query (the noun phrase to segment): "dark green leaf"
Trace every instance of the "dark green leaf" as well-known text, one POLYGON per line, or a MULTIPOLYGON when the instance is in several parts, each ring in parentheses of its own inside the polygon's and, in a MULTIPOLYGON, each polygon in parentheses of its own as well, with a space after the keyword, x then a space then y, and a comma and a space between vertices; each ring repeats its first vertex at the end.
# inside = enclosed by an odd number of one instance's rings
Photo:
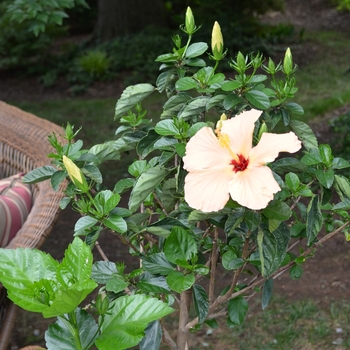
POLYGON ((103 222, 104 225, 114 231, 120 233, 125 233, 127 229, 127 225, 124 219, 120 216, 116 214, 110 214, 103 222))
POLYGON ((230 110, 232 108, 242 102, 242 98, 234 94, 230 94, 226 96, 223 102, 223 106, 226 110, 230 110))
POLYGON ((332 162, 331 167, 333 169, 342 169, 350 167, 350 163, 344 159, 342 158, 334 158, 332 162))
POLYGON ((345 195, 346 197, 350 199, 350 183, 349 179, 341 175, 335 175, 334 178, 341 192, 341 194, 345 195))
MULTIPOLYGON (((51 324, 45 334, 46 347, 50 350, 64 349, 67 350, 77 350, 76 340, 72 334, 71 330, 66 321, 62 318, 58 318, 55 324, 51 324)), ((88 314, 85 310, 78 308, 74 311, 75 315, 76 325, 78 329, 78 332, 82 348, 87 348, 88 344, 93 344, 98 334, 98 326, 92 315, 88 314)))
POLYGON ((194 89, 197 85, 197 83, 193 78, 189 77, 183 77, 178 80, 175 85, 176 90, 180 91, 184 91, 194 89))
POLYGON ((166 176, 168 174, 168 170, 159 166, 151 168, 141 174, 141 175, 137 180, 135 185, 130 195, 129 202, 129 209, 133 212, 135 212, 148 195, 153 191, 166 176))
POLYGON ((74 227, 75 236, 76 235, 83 235, 87 234, 89 229, 95 225, 98 221, 98 220, 89 216, 83 216, 85 217, 81 217, 76 223, 74 227))
POLYGON ((178 117, 181 119, 188 119, 191 117, 199 116, 200 114, 206 110, 206 105, 209 99, 209 97, 205 96, 203 97, 198 97, 194 99, 179 113, 178 117))
POLYGON ((306 232, 307 238, 307 244, 310 246, 314 241, 317 235, 320 231, 322 226, 323 221, 322 218, 322 214, 319 205, 319 200, 318 196, 315 196, 311 201, 308 206, 307 213, 306 232))
POLYGON ((118 273, 117 272, 117 271, 115 263, 108 261, 98 261, 94 263, 92 267, 91 278, 95 281, 100 284, 106 284, 108 280, 118 273))
POLYGON ((114 118, 115 120, 126 115, 126 113, 154 91, 156 89, 152 85, 147 83, 142 83, 144 84, 139 84, 130 86, 125 89, 122 94, 116 105, 114 118))
POLYGON ((285 106, 291 113, 299 115, 303 115, 304 113, 303 107, 298 104, 294 102, 290 102, 286 104, 285 105, 285 106))
POLYGON ((270 106, 270 101, 266 94, 263 93, 263 92, 256 90, 250 90, 244 94, 245 98, 252 104, 252 106, 258 109, 263 110, 268 109, 270 106))
POLYGON ((290 157, 286 157, 279 159, 272 163, 272 167, 273 171, 280 173, 281 172, 290 172, 288 171, 297 172, 307 172, 308 170, 307 166, 298 160, 298 159, 290 157))
POLYGON ((235 298, 228 301, 228 317, 231 322, 236 325, 240 325, 243 323, 247 313, 248 309, 248 303, 246 299, 242 298, 235 298))
POLYGON ((231 91, 236 90, 236 89, 241 87, 242 85, 243 84, 239 81, 235 80, 231 80, 231 81, 226 82, 222 85, 221 89, 224 91, 231 91))
POLYGON ((193 273, 186 275, 179 271, 171 271, 166 278, 167 283, 171 289, 175 291, 176 292, 180 293, 191 288, 193 284, 195 281, 195 277, 193 273))
POLYGON ((56 191, 57 191, 61 182, 65 180, 67 173, 64 171, 60 170, 53 173, 53 174, 51 178, 51 185, 55 192, 56 191))
POLYGON ((303 270, 301 266, 299 265, 295 265, 291 267, 289 274, 291 278, 292 279, 294 280, 298 279, 302 276, 303 270))
POLYGON ((165 136, 178 136, 180 135, 180 131, 179 130, 175 125, 174 121, 171 119, 166 119, 158 122, 155 127, 155 132, 160 135, 165 136))
POLYGON ((170 272, 174 271, 174 267, 166 258, 164 252, 159 252, 161 253, 156 253, 151 255, 145 256, 142 260, 143 267, 144 269, 152 274, 168 275, 170 272))
POLYGON ((125 281, 125 280, 121 278, 116 277, 114 278, 108 279, 107 283, 106 284, 106 290, 111 292, 118 293, 124 291, 127 286, 128 288, 129 283, 125 281))
POLYGON ((262 309, 264 310, 268 305, 271 299, 273 290, 273 286, 274 282, 272 278, 265 281, 263 286, 262 301, 262 309))
POLYGON ((193 295, 194 305, 198 318, 199 323, 202 323, 205 319, 208 313, 209 309, 209 299, 207 294, 205 290, 201 285, 195 284, 193 286, 193 295))
POLYGON ((192 256, 197 254, 197 246, 196 242, 188 232, 184 229, 180 227, 173 227, 170 235, 166 240, 164 247, 164 252, 167 259, 171 262, 176 264, 178 260, 189 261, 192 257, 192 256))
POLYGON ((325 171, 321 169, 317 169, 315 173, 316 177, 321 184, 326 188, 329 189, 332 187, 334 180, 334 171, 331 169, 325 171))
POLYGON ((158 320, 150 323, 148 325, 145 331, 145 335, 139 345, 140 350, 158 350, 160 346, 162 339, 162 328, 159 321, 158 320))
POLYGON ((300 181, 297 175, 293 173, 288 173, 286 176, 285 180, 287 185, 292 192, 296 192, 300 185, 300 181))
POLYGON ((154 146, 155 142, 159 140, 161 136, 154 130, 149 130, 146 136, 139 141, 136 148, 137 153, 143 158, 145 157, 155 149, 154 146))
POLYGON ((271 201, 268 206, 264 209, 262 211, 265 216, 270 219, 280 220, 281 221, 288 220, 292 214, 289 206, 285 203, 281 201, 278 201, 274 200, 276 201, 271 201))
POLYGON ((43 181, 50 178, 57 170, 57 169, 51 166, 42 166, 31 171, 24 176, 22 180, 25 183, 35 183, 43 181))
POLYGON ((331 147, 327 144, 323 144, 319 146, 320 157, 321 157, 323 163, 328 167, 330 167, 332 163, 334 156, 333 158, 331 147))
POLYGON ((317 139, 310 127, 305 123, 301 121, 297 120, 291 120, 290 124, 293 130, 301 141, 306 149, 309 150, 313 148, 318 148, 318 144, 317 139))

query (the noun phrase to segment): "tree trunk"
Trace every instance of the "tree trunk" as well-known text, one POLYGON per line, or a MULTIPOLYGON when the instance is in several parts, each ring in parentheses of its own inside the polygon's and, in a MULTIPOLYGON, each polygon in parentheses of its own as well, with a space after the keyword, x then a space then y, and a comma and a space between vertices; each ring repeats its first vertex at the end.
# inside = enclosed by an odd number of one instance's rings
POLYGON ((98 17, 94 32, 95 35, 104 41, 109 40, 115 37, 127 34, 138 32, 150 25, 161 26, 166 26, 166 16, 164 4, 162 0, 98 0, 98 17))

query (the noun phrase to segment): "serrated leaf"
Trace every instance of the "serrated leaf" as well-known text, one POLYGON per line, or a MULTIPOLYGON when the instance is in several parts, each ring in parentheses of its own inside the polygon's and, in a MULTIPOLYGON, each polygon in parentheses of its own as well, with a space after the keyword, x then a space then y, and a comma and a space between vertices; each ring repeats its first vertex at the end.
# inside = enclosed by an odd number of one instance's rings
POLYGON ((171 119, 165 119, 167 120, 162 120, 157 123, 155 127, 155 132, 160 135, 165 136, 178 136, 180 135, 180 131, 179 130, 175 125, 174 121, 171 119))
POLYGON ((160 183, 168 174, 168 170, 159 166, 151 168, 141 174, 139 178, 138 178, 129 198, 129 208, 133 213, 137 210, 140 205, 145 199, 160 183))
POLYGON ((240 325, 243 323, 247 313, 248 309, 248 303, 246 299, 242 298, 235 298, 228 301, 228 317, 231 322, 235 325, 240 325))
POLYGON ((123 296, 111 302, 109 312, 105 317, 101 325, 101 334, 96 340, 95 344, 100 349, 114 349, 116 344, 118 344, 118 350, 121 350, 129 348, 138 344, 144 336, 144 331, 147 325, 151 322, 161 318, 167 315, 173 311, 169 306, 157 299, 148 297, 144 295, 134 295, 130 296, 123 296))
POLYGON ((27 173, 21 180, 25 183, 35 183, 43 181, 50 178, 57 170, 57 169, 51 166, 43 166, 38 168, 37 168, 27 173))
POLYGON ((190 117, 194 117, 199 115, 206 110, 206 105, 209 99, 209 97, 204 96, 206 97, 198 97, 194 99, 187 105, 184 108, 179 114, 178 117, 181 119, 189 119, 190 117))
POLYGON ((138 103, 151 94, 155 89, 151 84, 146 83, 142 83, 127 87, 123 92, 121 96, 116 105, 115 112, 114 120, 124 116, 124 115, 138 103))
POLYGON ((145 331, 145 335, 139 345, 140 350, 158 350, 160 346, 162 339, 162 328, 159 321, 158 320, 150 323, 148 325, 145 331))
POLYGON ((335 175, 334 177, 337 184, 339 188, 343 195, 350 199, 350 181, 345 177, 341 175, 335 175))
POLYGON ((268 109, 270 106, 270 101, 267 95, 262 92, 258 90, 250 90, 244 94, 245 98, 252 104, 252 106, 258 109, 263 110, 268 109))
POLYGON ((197 254, 197 246, 196 241, 192 237, 187 231, 180 227, 173 227, 170 235, 167 239, 164 246, 164 253, 167 259, 171 262, 175 264, 177 263, 177 260, 181 260, 186 261, 191 260, 192 256, 197 254))
POLYGON ((171 271, 166 278, 166 281, 170 288, 176 292, 180 293, 186 290, 190 289, 195 281, 195 277, 193 273, 185 275, 182 272, 178 271, 171 271))
POLYGON ((148 131, 147 135, 140 140, 137 145, 136 150, 138 154, 139 155, 143 158, 145 157, 155 149, 154 144, 159 140, 161 136, 154 130, 153 131, 152 129, 148 131))
POLYGON ((169 293, 170 289, 164 276, 155 276, 146 273, 144 278, 140 279, 140 281, 136 284, 138 288, 144 292, 151 293, 169 293))
POLYGON ((108 280, 114 277, 114 275, 118 274, 115 263, 108 261, 98 261, 93 264, 91 272, 91 278, 96 282, 100 284, 106 284, 108 280))
POLYGON ((309 150, 313 148, 318 148, 318 144, 317 139, 310 127, 305 123, 301 121, 297 120, 291 120, 290 124, 293 130, 298 137, 302 142, 304 146, 307 150, 309 150))
POLYGON ((102 175, 98 167, 94 165, 85 165, 81 170, 83 173, 85 175, 91 179, 92 180, 99 184, 102 183, 103 180, 102 175))
POLYGON ((205 319, 208 313, 209 309, 209 299, 205 289, 200 285, 194 283, 193 288, 193 295, 194 305, 198 318, 199 323, 202 323, 205 319))
POLYGON ((318 196, 315 196, 311 201, 308 206, 307 213, 306 230, 307 240, 307 244, 310 245, 315 239, 317 235, 320 231, 322 227, 323 220, 322 219, 322 215, 321 211, 319 207, 319 200, 318 196))
POLYGON ((168 275, 170 272, 174 271, 174 267, 166 258, 164 252, 159 252, 161 253, 157 253, 146 256, 142 259, 142 264, 144 269, 152 274, 168 275))
MULTIPOLYGON (((56 323, 49 325, 48 329, 45 333, 46 346, 48 350, 55 350, 59 349, 72 350, 76 350, 76 340, 72 334, 70 330, 71 329, 67 324, 62 318, 58 318, 56 323)), ((82 348, 86 348, 89 344, 93 344, 97 336, 98 332, 98 326, 92 315, 88 314, 85 310, 78 308, 74 311, 75 315, 75 319, 82 348)))
POLYGON ((111 292, 118 293, 122 291, 127 287, 128 287, 129 283, 119 277, 109 278, 106 284, 106 290, 111 292))
POLYGON ((262 301, 262 310, 266 310, 265 309, 268 305, 271 299, 273 290, 274 280, 271 278, 265 281, 263 286, 262 301))

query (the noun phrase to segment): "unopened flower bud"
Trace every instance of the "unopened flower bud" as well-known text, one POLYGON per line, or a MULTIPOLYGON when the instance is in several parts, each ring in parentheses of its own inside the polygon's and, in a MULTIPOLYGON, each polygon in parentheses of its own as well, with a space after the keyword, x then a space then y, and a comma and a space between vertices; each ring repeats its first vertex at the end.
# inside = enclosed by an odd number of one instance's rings
POLYGON ((221 116, 219 121, 217 122, 216 127, 216 131, 219 132, 220 132, 220 131, 222 127, 222 121, 228 120, 227 119, 227 117, 225 113, 224 112, 221 116))
POLYGON ((240 73, 244 73, 246 71, 247 67, 246 61, 244 55, 240 52, 238 52, 237 57, 237 66, 238 70, 240 73))
POLYGON ((190 35, 194 33, 196 28, 195 23, 194 17, 192 11, 190 7, 187 7, 187 9, 185 17, 185 26, 186 32, 190 35))
POLYGON ((261 138, 263 133, 268 132, 268 129, 266 123, 264 122, 260 127, 258 134, 258 142, 261 138))
POLYGON ((63 156, 63 163, 66 168, 66 169, 71 180, 74 184, 77 187, 84 193, 88 191, 89 187, 85 178, 78 166, 69 158, 64 155, 63 156))
POLYGON ((105 315, 107 312, 109 307, 109 303, 108 296, 107 298, 105 291, 97 296, 95 306, 97 311, 99 315, 105 315))
POLYGON ((212 32, 211 49, 212 47, 213 58, 217 61, 221 60, 223 57, 223 38, 221 30, 219 23, 215 21, 212 32))
POLYGON ((286 51, 284 58, 283 65, 284 72, 287 76, 288 75, 293 72, 293 61, 291 51, 289 47, 286 51))

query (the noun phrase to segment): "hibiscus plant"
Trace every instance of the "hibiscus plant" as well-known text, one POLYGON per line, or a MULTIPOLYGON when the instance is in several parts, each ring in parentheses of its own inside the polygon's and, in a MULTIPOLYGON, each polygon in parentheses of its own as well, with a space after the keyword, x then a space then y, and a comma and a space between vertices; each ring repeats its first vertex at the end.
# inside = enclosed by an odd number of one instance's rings
POLYGON ((297 91, 294 65, 290 49, 286 50, 283 61, 278 64, 258 53, 246 55, 239 52, 234 59, 226 60, 222 33, 217 22, 213 28, 211 48, 204 42, 192 42, 197 29, 192 12, 188 7, 182 29, 187 38, 184 46, 179 35, 173 37, 174 49, 156 59, 160 64, 160 73, 155 84, 143 83, 127 87, 116 104, 115 120, 120 123, 114 139, 86 150, 70 123, 64 128, 67 144, 61 144, 54 133, 48 138, 57 153, 49 155, 53 163, 35 170, 25 176, 26 181, 32 183, 49 179, 55 189, 65 179, 69 179, 61 206, 70 205, 82 215, 74 227, 74 238, 60 263, 41 251, 25 249, 0 250, 0 280, 7 289, 9 298, 24 309, 42 313, 44 317, 58 317, 45 334, 47 349, 125 349, 137 345, 144 350, 158 349, 163 341, 172 349, 190 349, 190 334, 204 326, 217 327, 217 318, 224 317, 229 328, 240 325, 246 317, 249 299, 256 294, 262 299, 262 309, 266 308, 272 295, 274 279, 287 270, 293 280, 301 277, 304 262, 327 240, 342 231, 348 239, 350 199, 350 181, 339 172, 350 164, 340 157, 335 157, 327 144, 320 144, 309 126, 302 121, 303 108, 291 100, 297 91), (97 241, 102 232, 126 245, 132 257, 139 262, 137 269, 126 272, 123 261, 109 261, 97 241), (117 179, 113 188, 106 187, 100 169, 103 162, 117 162, 128 153, 135 156, 125 178, 117 179), (167 95, 157 123, 152 123, 140 103, 150 95, 160 93, 167 95), (219 63, 227 62, 231 70, 226 76, 218 71, 219 63), (94 263, 91 250, 98 247, 102 258, 94 263), (220 291, 216 282, 225 273, 226 287, 220 291), (171 318, 172 326, 163 319, 175 310, 179 312, 171 318), (124 207, 120 203, 121 197, 128 199, 124 207))

